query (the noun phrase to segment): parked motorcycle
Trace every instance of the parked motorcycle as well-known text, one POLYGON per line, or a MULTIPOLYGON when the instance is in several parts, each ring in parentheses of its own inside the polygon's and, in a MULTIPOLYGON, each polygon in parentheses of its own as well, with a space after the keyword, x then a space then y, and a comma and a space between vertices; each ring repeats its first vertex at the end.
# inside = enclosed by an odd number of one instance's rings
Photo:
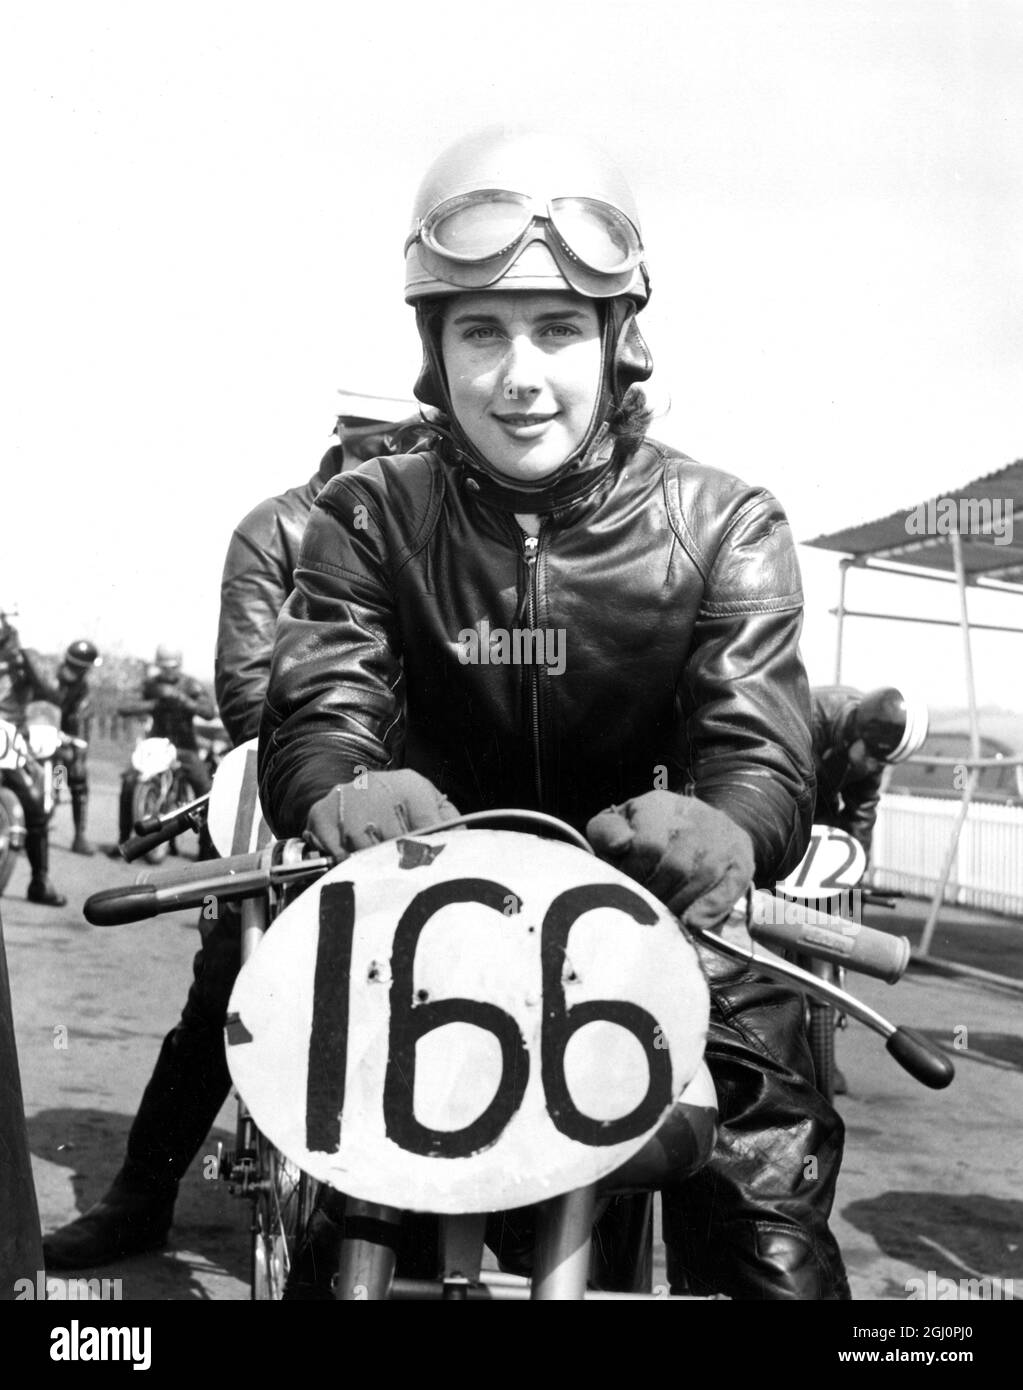
MULTIPOLYGON (((684 1181, 706 1161, 713 1147, 716 1098, 703 1058, 710 995, 690 938, 658 899, 594 855, 582 835, 550 817, 516 811, 466 816, 360 852, 335 865, 299 840, 271 841, 254 852, 237 852, 266 837, 253 802, 255 748, 248 744, 226 758, 209 799, 208 821, 215 843, 236 852, 165 879, 144 871, 134 886, 95 894, 84 906, 87 921, 110 926, 184 908, 243 901, 243 966, 232 995, 226 1030, 228 1064, 240 1095, 239 1149, 223 1164, 227 1180, 253 1203, 253 1297, 279 1298, 317 1183, 345 1193, 345 1238, 333 1289, 337 1300, 515 1298, 542 1300, 614 1296, 588 1289, 594 1219, 612 1197, 684 1181), (483 1270, 487 1214, 527 1207, 537 1214, 531 1278, 483 1270), (410 1222, 425 1222, 437 1240, 436 1278, 405 1278, 395 1255, 410 1222)), ((698 938, 716 950, 830 998, 888 1038, 888 1050, 925 1085, 945 1086, 954 1074, 948 1060, 926 1041, 796 967, 710 932, 698 938)), ((741 911, 755 927, 770 895, 753 893, 741 911)), ((869 933, 859 933, 856 960, 869 960, 869 933)))
POLYGON ((25 844, 25 820, 21 802, 10 787, 3 785, 4 773, 18 771, 29 777, 43 806, 47 819, 51 817, 57 801, 59 786, 58 770, 62 767, 61 754, 66 750, 88 748, 85 740, 63 733, 60 727, 61 714, 58 707, 47 702, 34 702, 27 707, 23 733, 13 724, 0 720, 0 895, 4 892, 16 865, 18 853, 25 844))
MULTIPOLYGON (((172 740, 143 734, 137 741, 132 753, 129 767, 122 777, 119 816, 119 837, 122 842, 128 840, 137 826, 152 826, 161 818, 197 800, 197 792, 172 740)), ((220 722, 197 719, 193 720, 199 746, 199 754, 213 772, 231 744, 220 722)), ((158 840, 145 855, 149 863, 160 863, 169 853, 178 854, 177 836, 158 840)), ((152 713, 154 702, 148 701, 120 708, 118 712, 122 717, 145 717, 152 713)))

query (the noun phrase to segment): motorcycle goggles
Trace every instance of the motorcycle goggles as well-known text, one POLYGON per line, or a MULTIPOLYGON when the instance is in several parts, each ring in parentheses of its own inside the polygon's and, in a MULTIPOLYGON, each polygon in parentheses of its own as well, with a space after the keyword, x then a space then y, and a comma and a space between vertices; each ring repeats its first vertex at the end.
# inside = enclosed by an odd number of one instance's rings
POLYGON ((642 261, 644 251, 637 227, 618 208, 601 200, 585 197, 559 197, 543 202, 509 190, 481 189, 447 198, 431 210, 406 240, 405 253, 417 243, 424 268, 444 282, 463 289, 483 289, 502 279, 529 241, 540 240, 549 248, 571 287, 588 296, 603 297, 620 293, 642 261))

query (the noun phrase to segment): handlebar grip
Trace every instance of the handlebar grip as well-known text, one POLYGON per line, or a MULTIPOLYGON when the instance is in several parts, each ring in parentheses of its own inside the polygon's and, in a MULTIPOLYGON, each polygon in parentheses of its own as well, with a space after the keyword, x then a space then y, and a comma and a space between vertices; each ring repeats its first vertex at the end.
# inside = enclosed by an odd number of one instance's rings
POLYGON ((954 1077, 955 1071, 953 1063, 927 1039, 915 1030, 899 1026, 886 1042, 886 1049, 898 1063, 917 1080, 933 1089, 942 1089, 948 1086, 954 1077))
POLYGON ((84 917, 91 925, 110 926, 145 920, 158 915, 159 905, 156 889, 151 885, 139 885, 130 887, 105 890, 92 894, 86 901, 83 908, 84 917))
POLYGON ((879 979, 891 984, 899 980, 907 968, 911 956, 908 937, 891 935, 849 920, 806 908, 794 901, 763 893, 755 893, 749 931, 752 939, 768 946, 801 952, 879 979))
POLYGON ((172 824, 145 834, 137 834, 131 837, 119 846, 121 856, 126 862, 131 862, 145 855, 151 850, 180 834, 187 826, 178 827, 172 824))

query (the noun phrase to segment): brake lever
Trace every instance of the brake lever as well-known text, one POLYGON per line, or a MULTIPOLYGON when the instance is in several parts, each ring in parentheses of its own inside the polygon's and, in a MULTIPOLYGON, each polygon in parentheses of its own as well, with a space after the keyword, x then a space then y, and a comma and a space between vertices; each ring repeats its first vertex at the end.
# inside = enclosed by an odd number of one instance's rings
POLYGON ((710 930, 687 925, 686 930, 702 944, 717 952, 780 980, 798 985, 803 991, 837 1007, 883 1037, 890 1055, 917 1080, 933 1089, 944 1089, 954 1079, 955 1069, 950 1060, 917 1030, 895 1025, 854 996, 799 967, 773 956, 769 958, 725 939, 710 930))

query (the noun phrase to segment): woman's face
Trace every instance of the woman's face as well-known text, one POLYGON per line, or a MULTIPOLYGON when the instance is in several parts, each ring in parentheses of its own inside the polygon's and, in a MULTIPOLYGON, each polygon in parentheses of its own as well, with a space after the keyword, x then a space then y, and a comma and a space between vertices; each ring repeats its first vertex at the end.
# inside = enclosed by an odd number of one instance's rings
POLYGON ((441 343, 453 411, 467 438, 492 466, 510 479, 532 482, 557 470, 585 439, 600 392, 601 328, 595 302, 568 292, 482 292, 453 296, 446 304, 441 343))

